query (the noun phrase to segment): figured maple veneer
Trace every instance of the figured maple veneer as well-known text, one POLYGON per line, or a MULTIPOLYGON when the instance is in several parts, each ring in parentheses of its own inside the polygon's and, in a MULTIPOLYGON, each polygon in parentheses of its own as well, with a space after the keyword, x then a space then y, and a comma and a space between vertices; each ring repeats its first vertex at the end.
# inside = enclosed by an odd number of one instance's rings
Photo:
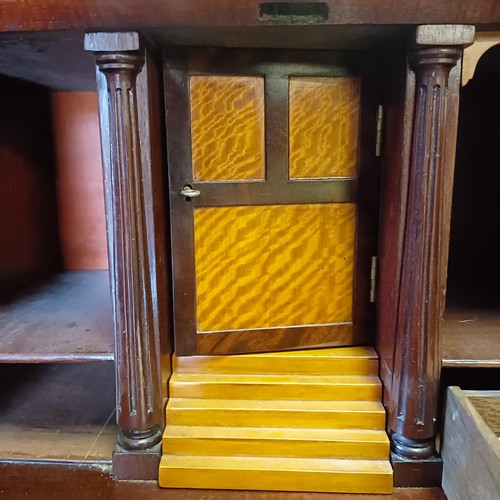
POLYGON ((289 157, 289 178, 312 178, 355 177, 358 158, 358 136, 360 105, 360 86, 358 78, 338 77, 292 77, 289 83, 289 118, 290 122, 289 157))
POLYGON ((350 203, 340 204, 317 204, 266 206, 218 207, 196 209, 194 217, 198 331, 209 331, 266 328, 297 325, 313 325, 352 322, 352 317, 356 206, 350 203))
POLYGON ((193 175, 195 180, 213 181, 256 180, 265 178, 264 156, 264 80, 260 77, 192 76, 190 80, 190 95, 193 175))
POLYGON ((256 490, 390 493, 392 489, 392 471, 389 461, 389 440, 385 430, 385 413, 381 400, 381 384, 378 378, 378 358, 372 347, 353 347, 232 356, 173 356, 173 374, 169 381, 170 397, 166 407, 166 426, 163 438, 163 454, 159 474, 159 486, 174 488, 202 488, 256 490))

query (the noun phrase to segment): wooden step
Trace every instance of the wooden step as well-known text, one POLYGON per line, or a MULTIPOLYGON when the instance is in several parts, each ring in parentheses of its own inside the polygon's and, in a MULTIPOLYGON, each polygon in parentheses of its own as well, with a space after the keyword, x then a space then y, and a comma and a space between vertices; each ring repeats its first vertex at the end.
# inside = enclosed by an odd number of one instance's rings
POLYGON ((382 403, 378 401, 286 401, 203 399, 179 399, 171 398, 166 408, 166 419, 167 425, 219 426, 266 427, 311 428, 333 428, 344 429, 349 428, 381 430, 385 428, 386 415, 382 403))
POLYGON ((349 347, 347 348, 323 349, 244 355, 222 356, 203 356, 173 357, 174 372, 178 373, 209 374, 228 374, 232 373, 245 374, 258 374, 331 375, 377 375, 378 365, 377 353, 370 347, 349 347))
POLYGON ((317 459, 260 457, 258 458, 215 456, 163 456, 160 464, 159 483, 161 487, 184 488, 291 491, 369 493, 392 493, 392 471, 389 460, 317 459))
POLYGON ((163 436, 163 451, 169 455, 210 456, 288 457, 307 458, 326 458, 387 459, 389 452, 389 439, 384 431, 349 429, 318 429, 235 427, 180 426, 168 425, 163 436))
POLYGON ((292 375, 206 374, 184 374, 174 373, 170 381, 170 396, 174 398, 234 399, 270 400, 274 399, 285 400, 321 400, 326 401, 355 400, 376 401, 381 399, 381 384, 378 377, 365 375, 319 376, 303 375, 299 377, 292 375))

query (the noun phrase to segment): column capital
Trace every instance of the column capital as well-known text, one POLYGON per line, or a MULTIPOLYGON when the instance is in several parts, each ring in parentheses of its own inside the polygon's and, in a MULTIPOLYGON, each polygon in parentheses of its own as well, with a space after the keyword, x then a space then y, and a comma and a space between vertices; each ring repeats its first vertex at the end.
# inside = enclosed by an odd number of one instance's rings
POLYGON ((453 46, 463 48, 470 45, 474 42, 475 34, 475 27, 472 25, 459 25, 445 24, 443 25, 421 25, 416 27, 415 38, 414 42, 417 47, 428 46, 453 46))
POLYGON ((121 52, 138 51, 142 49, 142 42, 138 32, 92 32, 85 34, 84 43, 84 50, 92 52, 121 52))
POLYGON ((143 51, 135 51, 131 52, 106 53, 97 53, 95 57, 95 62, 101 72, 105 74, 125 71, 129 71, 133 73, 138 73, 144 64, 145 60, 143 51))

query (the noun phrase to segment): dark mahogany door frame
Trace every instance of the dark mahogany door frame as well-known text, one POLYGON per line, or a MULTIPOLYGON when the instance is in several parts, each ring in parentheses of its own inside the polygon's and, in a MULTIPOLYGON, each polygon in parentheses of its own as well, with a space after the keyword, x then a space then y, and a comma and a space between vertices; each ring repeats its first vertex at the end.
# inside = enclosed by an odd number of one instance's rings
POLYGON ((167 132, 173 263, 174 337, 176 354, 181 356, 199 354, 224 354, 334 345, 359 345, 373 342, 374 308, 369 302, 370 294, 369 287, 371 257, 376 254, 379 166, 375 145, 377 92, 369 56, 365 53, 322 51, 228 49, 174 49, 166 48, 164 65, 167 132), (353 323, 349 324, 321 325, 294 327, 292 335, 290 327, 268 328, 259 330, 221 331, 198 333, 196 321, 196 279, 195 274, 193 212, 197 207, 277 205, 312 203, 337 203, 355 202, 357 206, 356 248, 354 282, 353 323), (195 74, 265 76, 266 166, 265 180, 256 182, 202 182, 194 180, 192 170, 189 107, 189 76, 195 74), (288 88, 290 76, 355 77, 360 79, 361 90, 357 178, 305 179, 288 179, 289 132, 288 127, 288 88), (186 201, 181 191, 186 184, 201 191, 203 196, 186 201))

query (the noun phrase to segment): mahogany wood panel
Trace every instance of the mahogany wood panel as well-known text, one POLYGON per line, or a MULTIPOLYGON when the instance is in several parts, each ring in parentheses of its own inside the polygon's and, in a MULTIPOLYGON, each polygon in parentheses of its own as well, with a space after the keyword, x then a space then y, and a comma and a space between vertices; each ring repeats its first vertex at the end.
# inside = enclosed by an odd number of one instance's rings
POLYGON ((108 263, 103 188, 103 180, 97 102, 96 92, 52 92, 51 103, 57 174, 58 212, 62 258, 66 270, 92 269, 108 269, 108 263))
POLYGON ((360 99, 360 83, 358 78, 292 77, 289 82, 289 134, 289 178, 300 178, 355 177, 358 164, 360 99))
POLYGON ((45 88, 12 79, 2 78, 0 82, 0 106, 2 110, 0 117, 0 298, 6 298, 14 292, 60 269, 60 258, 57 214, 56 177, 52 144, 49 94, 45 88))
POLYGON ((352 322, 352 311, 356 209, 354 204, 306 204, 277 206, 200 208, 195 210, 194 220, 198 331, 233 330, 352 322))
POLYGON ((264 81, 261 77, 190 76, 190 101, 193 175, 195 180, 210 181, 228 181, 265 179, 264 153, 264 81))
MULTIPOLYGON (((59 29, 82 28, 89 30, 115 30, 151 28, 174 26, 253 26, 267 24, 259 20, 260 15, 259 6, 263 0, 246 0, 226 4, 222 8, 219 0, 201 0, 188 5, 171 0, 152 0, 139 4, 134 0, 126 0, 119 2, 112 0, 83 0, 77 4, 70 0, 45 0, 34 3, 29 0, 22 0, 4 5, 0 14, 0 30, 8 31, 55 30, 59 29)), ((363 0, 324 0, 329 9, 327 19, 320 24, 365 24, 488 23, 500 23, 500 7, 495 0, 478 0, 473 3, 467 0, 443 0, 439 2, 431 0, 423 0, 417 4, 411 0, 367 2, 363 0)), ((289 24, 289 16, 282 20, 268 21, 272 25, 289 24)), ((300 17, 297 24, 305 24, 311 20, 306 19, 301 22, 300 17)))
POLYGON ((379 258, 377 308, 377 331, 375 346, 380 358, 380 374, 384 389, 384 403, 391 419, 395 411, 395 402, 391 396, 395 355, 394 351, 395 345, 398 300, 401 275, 401 267, 404 227, 404 216, 407 204, 409 166, 415 85, 414 73, 408 66, 406 53, 394 52, 391 57, 392 63, 386 69, 387 82, 385 80, 384 136, 382 166, 379 237, 379 258))
POLYGON ((269 328, 258 330, 242 330, 203 332, 197 335, 197 353, 202 354, 235 354, 247 352, 251 353, 303 348, 341 346, 352 345, 354 336, 352 322, 335 324, 291 327, 283 328, 269 328))
MULTIPOLYGON (((173 489, 159 488, 157 481, 114 481, 110 471, 105 468, 79 464, 75 465, 60 463, 51 464, 41 463, 10 463, 0 463, 0 484, 6 498, 17 500, 40 497, 56 500, 109 500, 113 499, 130 500, 176 500, 180 498, 188 500, 298 500, 358 500, 361 495, 354 495, 323 493, 308 493, 255 491, 173 489)), ((426 489, 396 488, 391 495, 366 494, 361 496, 363 500, 446 500, 440 488, 426 489)))

